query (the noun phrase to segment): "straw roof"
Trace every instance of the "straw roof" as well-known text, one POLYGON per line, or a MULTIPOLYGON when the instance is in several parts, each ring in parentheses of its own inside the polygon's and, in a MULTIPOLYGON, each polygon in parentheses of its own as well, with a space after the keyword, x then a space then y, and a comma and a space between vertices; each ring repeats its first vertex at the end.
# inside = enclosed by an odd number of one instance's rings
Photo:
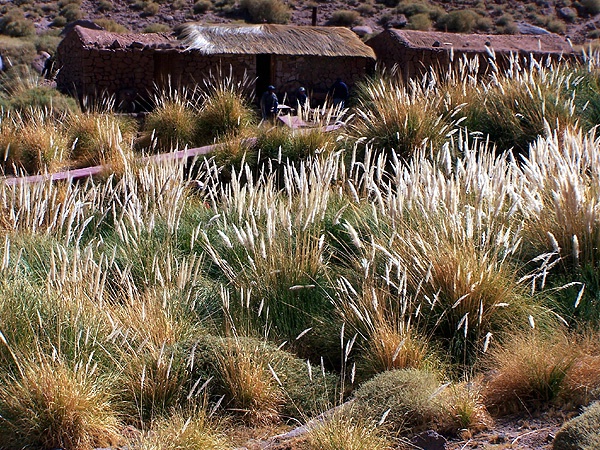
POLYGON ((86 28, 79 26, 75 26, 74 30, 84 47, 91 48, 115 48, 138 47, 169 48, 176 48, 180 46, 180 42, 166 34, 162 33, 126 33, 124 34, 86 28))
POLYGON ((373 50, 362 42, 357 35, 347 28, 335 27, 320 27, 298 26, 264 24, 260 25, 212 25, 188 24, 182 34, 183 42, 190 50, 198 51, 204 54, 268 54, 291 55, 328 56, 349 56, 375 58, 373 50))
POLYGON ((388 30, 383 33, 388 33, 394 40, 407 47, 417 49, 427 49, 434 50, 451 48, 455 51, 474 52, 486 52, 491 49, 498 53, 518 52, 525 53, 541 53, 545 54, 572 53, 573 49, 567 40, 563 37, 555 34, 533 35, 496 35, 464 34, 440 32, 432 32, 401 30, 388 30))

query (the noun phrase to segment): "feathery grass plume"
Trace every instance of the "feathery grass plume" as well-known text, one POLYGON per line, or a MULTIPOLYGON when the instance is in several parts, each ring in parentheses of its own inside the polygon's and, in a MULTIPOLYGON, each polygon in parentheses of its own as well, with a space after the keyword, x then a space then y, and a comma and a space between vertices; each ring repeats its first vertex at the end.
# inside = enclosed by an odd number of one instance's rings
POLYGON ((393 73, 382 73, 358 85, 357 90, 356 118, 351 122, 349 134, 352 140, 370 143, 374 148, 388 152, 394 152, 402 156, 410 156, 416 149, 427 148, 439 149, 456 132, 458 119, 452 114, 440 114, 444 98, 438 94, 435 84, 431 83, 428 74, 421 80, 411 80, 407 83, 403 82, 401 74, 393 73))
POLYGON ((82 167, 111 164, 128 154, 132 152, 133 141, 137 126, 131 121, 124 119, 118 118, 113 115, 98 113, 81 113, 68 116, 66 126, 67 132, 74 144, 71 156, 76 167, 82 167))
POLYGON ((255 81, 245 74, 239 81, 233 75, 233 69, 230 65, 229 74, 225 74, 220 66, 215 72, 211 71, 208 77, 204 79, 204 86, 201 93, 202 103, 198 112, 198 142, 209 143, 216 139, 218 140, 226 136, 235 136, 252 126, 256 121, 256 116, 251 106, 251 98, 255 81))
MULTIPOLYGON (((600 280, 597 275, 600 254, 597 250, 600 246, 600 216, 598 212, 600 203, 600 189, 598 184, 600 156, 600 140, 593 131, 589 133, 567 130, 562 134, 556 131, 550 136, 538 139, 530 148, 530 153, 516 170, 519 182, 524 186, 523 210, 526 215, 525 231, 530 255, 553 254, 560 259, 553 271, 568 283, 573 281, 585 283, 585 289, 580 285, 558 292, 554 295, 557 308, 566 318, 597 318, 598 309, 595 298, 600 289, 600 280)), ((559 277, 552 277, 552 271, 549 277, 553 287, 560 284, 559 277)))
POLYGON ((199 94, 196 90, 189 92, 185 89, 179 89, 170 85, 155 94, 154 101, 155 108, 147 115, 143 128, 143 135, 138 144, 147 147, 153 144, 158 151, 169 151, 175 148, 182 148, 188 146, 193 146, 197 143, 198 129, 198 110, 199 94))
POLYGON ((134 448, 141 450, 223 450, 231 447, 227 439, 223 436, 218 423, 208 417, 207 412, 203 409, 188 411, 176 411, 167 417, 156 420, 152 425, 150 430, 141 438, 140 442, 132 442, 134 448))
POLYGON ((79 362, 73 365, 61 360, 40 355, 37 360, 24 357, 20 362, 21 373, 5 379, 0 384, 0 437, 3 447, 9 449, 21 448, 25 446, 44 448, 63 448, 67 450, 89 450, 99 447, 116 445, 119 440, 119 421, 111 401, 110 390, 95 371, 93 360, 79 362))
POLYGON ((320 424, 308 432, 308 441, 310 450, 388 450, 393 448, 392 443, 383 434, 381 430, 377 428, 376 423, 371 420, 358 417, 347 417, 342 414, 335 414, 320 424))
POLYGON ((518 198, 514 191, 513 177, 504 157, 495 158, 481 142, 471 143, 463 136, 458 142, 463 157, 453 161, 451 148, 442 149, 433 160, 418 152, 408 164, 393 160, 389 185, 372 179, 388 164, 379 158, 375 168, 365 162, 364 181, 359 180, 358 185, 368 186, 369 195, 375 199, 371 222, 377 224, 368 235, 367 252, 375 252, 383 262, 380 276, 397 273, 406 275, 406 290, 409 297, 419 293, 419 301, 406 315, 415 314, 420 318, 418 322, 425 336, 435 336, 457 363, 471 364, 482 349, 487 333, 508 332, 516 327, 526 327, 528 317, 536 308, 518 274, 518 251, 521 238, 520 219, 517 214, 518 198))
POLYGON ((357 359, 357 370, 361 379, 387 370, 415 368, 420 369, 437 366, 436 358, 427 338, 419 335, 418 324, 412 322, 420 319, 415 315, 418 293, 412 298, 407 294, 406 275, 390 271, 391 267, 369 248, 363 247, 367 249, 357 258, 355 271, 357 276, 356 287, 352 286, 346 277, 339 278, 335 306, 347 324, 361 336, 359 343, 361 350, 357 359), (384 267, 381 274, 380 265, 384 267))
MULTIPOLYGON (((325 240, 320 225, 330 194, 330 184, 339 171, 340 155, 334 158, 310 159, 296 167, 291 163, 283 164, 283 190, 279 190, 272 175, 263 175, 245 184, 236 178, 227 187, 227 195, 220 204, 221 216, 204 235, 204 246, 222 277, 235 287, 234 294, 249 293, 243 301, 231 303, 232 316, 237 323, 253 324, 256 330, 267 329, 272 337, 293 342, 299 349, 309 350, 309 340, 324 336, 319 330, 330 325, 329 314, 332 308, 329 300, 325 240), (312 332, 296 342, 296 337, 306 328, 313 328, 312 332)), ((249 169, 244 171, 250 181, 252 177, 249 169)))
POLYGON ((530 143, 547 134, 547 124, 558 130, 563 130, 577 124, 577 117, 575 113, 574 93, 572 89, 574 79, 571 67, 567 65, 547 65, 530 58, 528 67, 522 66, 527 62, 516 56, 512 56, 507 71, 491 74, 491 82, 483 83, 477 91, 476 99, 465 108, 466 120, 464 124, 470 131, 479 131, 488 136, 501 152, 512 148, 518 153, 526 154, 530 143))
POLYGON ((36 174, 42 172, 53 172, 67 165, 67 161, 70 155, 71 148, 68 138, 58 123, 48 115, 48 112, 40 109, 32 109, 20 114, 3 114, 0 120, 0 148, 4 154, 3 170, 10 173, 23 171, 29 174, 36 174))
POLYGON ((533 329, 529 334, 525 333, 516 334, 504 344, 496 347, 489 353, 486 365, 492 370, 490 379, 487 383, 483 392, 486 405, 492 410, 502 413, 520 411, 524 408, 543 405, 555 401, 561 401, 559 395, 564 388, 567 375, 576 360, 577 356, 573 349, 573 343, 566 334, 559 332, 546 336, 533 329))

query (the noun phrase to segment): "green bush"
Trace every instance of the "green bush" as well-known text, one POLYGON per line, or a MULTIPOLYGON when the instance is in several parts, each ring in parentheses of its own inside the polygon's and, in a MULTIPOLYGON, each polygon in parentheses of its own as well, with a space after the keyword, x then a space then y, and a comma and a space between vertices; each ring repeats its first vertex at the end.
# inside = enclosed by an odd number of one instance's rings
POLYGON ((410 17, 408 25, 409 30, 410 29, 424 31, 430 30, 433 24, 430 18, 429 19, 429 14, 423 13, 421 14, 416 14, 410 17))
POLYGON ((600 448, 600 401, 589 407, 579 416, 571 420, 564 424, 556 435, 553 444, 553 450, 565 450, 596 449, 600 448))
POLYGON ((160 5, 157 3, 150 1, 151 2, 146 2, 142 10, 142 15, 147 16, 153 16, 157 14, 160 10, 160 5))
POLYGON ((479 16, 474 12, 470 10, 457 10, 442 16, 436 21, 436 28, 443 31, 463 33, 468 33, 472 31, 477 23, 479 16))
MULTIPOLYGON (((36 56, 37 52, 33 43, 28 40, 26 40, 0 35, 0 53, 2 56, 5 67, 12 65, 14 66, 23 65, 29 66, 36 56)), ((6 78, 2 78, 0 81, 1 85, 6 85, 6 78)))
POLYGON ((241 0, 240 5, 241 9, 247 13, 251 22, 258 23, 271 23, 284 24, 288 22, 291 16, 288 6, 280 0, 241 0))
POLYGON ((65 18, 67 22, 70 22, 81 19, 83 15, 79 4, 75 3, 69 3, 62 8, 59 12, 60 15, 65 18))
POLYGON ((97 11, 102 12, 107 12, 112 11, 113 7, 113 5, 111 1, 107 0, 102 0, 98 3, 97 10, 97 11))
POLYGON ((23 37, 35 35, 35 28, 32 22, 24 17, 23 12, 19 9, 12 9, 0 19, 0 33, 13 37, 23 37))
POLYGON ((212 3, 208 0, 199 0, 194 3, 193 10, 194 14, 203 14, 210 10, 211 6, 212 8, 212 3))
POLYGON ((397 11, 399 14, 403 14, 408 17, 418 14, 429 14, 430 9, 427 4, 419 3, 402 3, 397 6, 397 11))
POLYGON ((591 15, 596 15, 600 13, 600 0, 580 0, 580 4, 584 7, 586 12, 591 15))
POLYGON ((414 433, 424 429, 434 428, 446 422, 446 416, 439 390, 441 384, 436 375, 430 372, 414 369, 405 369, 384 372, 361 385, 354 394, 354 401, 345 413, 351 417, 368 418, 376 422, 383 420, 383 426, 390 432, 399 434, 414 433))
POLYGON ((555 20, 551 20, 546 23, 546 29, 551 32, 560 34, 564 33, 566 29, 566 25, 563 21, 556 19, 555 20))
POLYGON ((103 28, 107 31, 117 33, 126 33, 130 31, 124 26, 110 19, 104 19, 100 18, 95 20, 95 23, 103 28))
POLYGON ((169 25, 158 23, 154 23, 156 24, 151 24, 145 27, 143 31, 143 33, 167 33, 171 31, 171 27, 167 26, 169 25))
POLYGON ((329 20, 329 25, 348 27, 359 24, 361 21, 360 15, 357 11, 349 10, 336 10, 331 16, 329 20))

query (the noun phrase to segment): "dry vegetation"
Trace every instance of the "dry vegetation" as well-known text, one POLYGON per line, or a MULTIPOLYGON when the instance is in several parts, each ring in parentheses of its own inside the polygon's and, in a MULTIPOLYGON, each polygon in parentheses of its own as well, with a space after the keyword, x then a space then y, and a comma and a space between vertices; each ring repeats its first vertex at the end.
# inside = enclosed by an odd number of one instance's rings
POLYGON ((26 445, 73 450, 115 445, 138 449, 230 448, 239 444, 231 430, 275 428, 306 421, 335 406, 345 404, 309 433, 304 444, 316 449, 384 449, 396 446, 413 433, 431 428, 449 436, 490 426, 492 415, 551 407, 575 408, 600 398, 599 291, 598 269, 600 140, 595 133, 600 102, 598 55, 588 55, 585 64, 513 61, 507 72, 473 77, 477 64, 463 60, 455 69, 406 84, 392 72, 364 81, 349 111, 318 110, 311 119, 346 121, 346 126, 331 135, 317 129, 304 133, 257 123, 247 99, 247 83, 221 74, 197 92, 158 92, 155 110, 141 131, 97 104, 84 112, 16 102, 38 85, 31 83, 4 95, 12 104, 2 115, 0 138, 7 160, 5 169, 36 171, 98 162, 111 163, 115 173, 76 184, 43 182, 0 185, 0 448, 10 450, 26 445), (178 162, 133 159, 132 155, 214 141, 226 142, 214 156, 188 167, 178 162))

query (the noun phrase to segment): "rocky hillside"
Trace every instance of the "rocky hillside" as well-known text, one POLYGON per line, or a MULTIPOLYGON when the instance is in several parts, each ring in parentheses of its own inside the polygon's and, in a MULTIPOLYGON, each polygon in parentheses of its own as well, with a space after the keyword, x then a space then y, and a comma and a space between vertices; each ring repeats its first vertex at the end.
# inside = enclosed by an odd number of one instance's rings
POLYGON ((0 33, 15 37, 59 31, 66 23, 78 19, 90 19, 113 31, 167 31, 184 22, 195 21, 218 23, 235 21, 289 23, 306 25, 311 23, 313 8, 317 7, 317 23, 321 25, 362 26, 361 33, 375 32, 387 27, 422 29, 434 29, 461 32, 506 33, 537 33, 543 29, 569 36, 575 44, 600 37, 600 0, 523 0, 456 0, 275 0, 132 0, 9 0, 1 3, 0 33))

